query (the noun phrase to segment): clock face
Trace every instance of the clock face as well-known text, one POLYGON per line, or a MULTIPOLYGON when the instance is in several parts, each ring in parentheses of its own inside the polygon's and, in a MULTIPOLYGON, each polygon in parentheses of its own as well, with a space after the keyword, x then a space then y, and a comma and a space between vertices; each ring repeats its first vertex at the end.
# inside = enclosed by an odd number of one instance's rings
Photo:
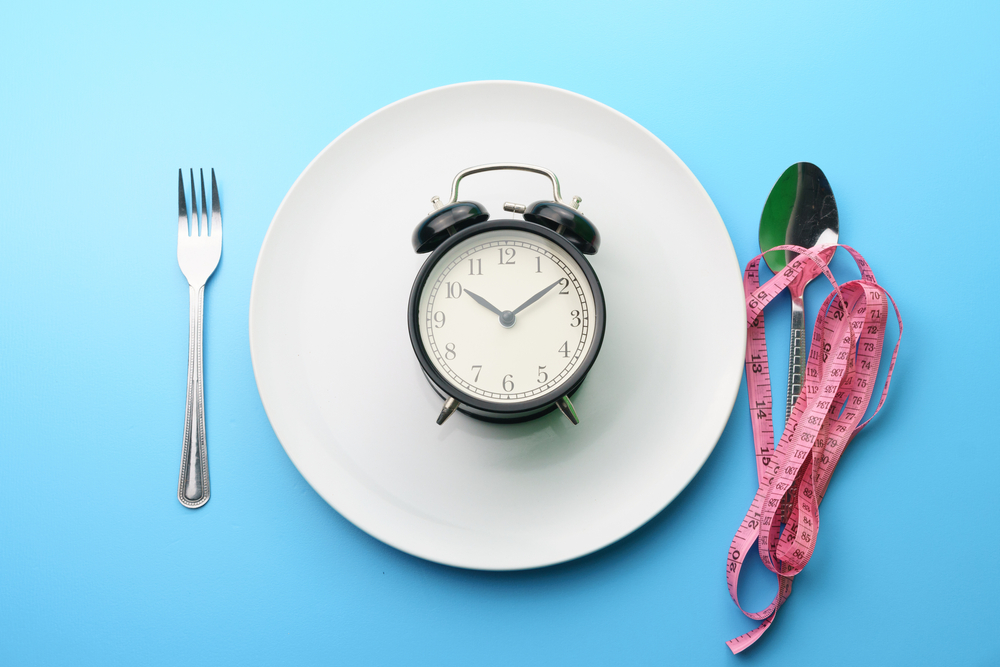
POLYGON ((495 229, 470 235, 444 253, 430 269, 418 298, 416 324, 427 359, 445 381, 461 392, 487 403, 512 406, 546 398, 552 401, 567 392, 567 382, 593 358, 588 354, 603 333, 603 301, 599 307, 584 269, 563 246, 541 235, 520 229, 495 229), (596 322, 600 306, 602 322, 596 322))

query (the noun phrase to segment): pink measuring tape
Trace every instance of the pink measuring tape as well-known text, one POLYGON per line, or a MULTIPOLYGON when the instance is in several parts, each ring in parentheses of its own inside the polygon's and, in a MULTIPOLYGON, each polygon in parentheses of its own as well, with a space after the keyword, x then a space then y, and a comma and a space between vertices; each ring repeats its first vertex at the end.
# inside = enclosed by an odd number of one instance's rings
MULTIPOLYGON (((826 492, 833 471, 848 443, 871 419, 859 423, 872 397, 882 351, 888 307, 891 301, 902 336, 903 323, 892 297, 879 285, 864 258, 851 247, 839 244, 855 259, 863 278, 838 285, 826 264, 827 252, 786 245, 772 250, 791 250, 801 253, 762 287, 759 283, 760 254, 748 263, 744 276, 748 330, 746 353, 746 376, 759 486, 753 501, 730 546, 727 562, 727 583, 731 597, 739 607, 737 585, 742 563, 755 540, 763 564, 778 576, 778 594, 763 611, 742 613, 762 623, 756 628, 726 643, 734 654, 743 651, 763 635, 790 594, 793 578, 806 566, 814 550, 819 526, 819 505, 826 492), (801 273, 825 274, 835 288, 822 305, 815 324, 802 389, 776 448, 774 444, 771 396, 763 308, 801 273)), ((884 404, 899 346, 898 339, 875 415, 884 404)))

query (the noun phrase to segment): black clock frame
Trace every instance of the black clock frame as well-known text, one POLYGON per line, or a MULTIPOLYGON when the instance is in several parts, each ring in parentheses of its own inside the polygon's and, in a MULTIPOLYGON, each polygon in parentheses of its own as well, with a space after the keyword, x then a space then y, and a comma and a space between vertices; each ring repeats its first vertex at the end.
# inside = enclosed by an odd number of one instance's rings
POLYGON ((533 222, 509 219, 504 219, 479 223, 455 233, 434 250, 419 270, 411 290, 408 307, 408 327, 411 344, 424 373, 439 395, 449 396, 460 402, 459 411, 479 420, 505 423, 531 420, 549 413, 555 406, 555 401, 565 395, 572 395, 582 383, 596 360, 604 339, 605 329, 605 303, 603 290, 595 272, 586 258, 570 241, 548 228, 533 222), (471 237, 485 232, 505 229, 520 230, 535 234, 555 243, 576 261, 590 286, 594 297, 592 331, 595 338, 586 356, 555 397, 551 394, 527 401, 509 404, 490 402, 460 390, 445 379, 433 364, 421 341, 418 317, 420 295, 431 271, 442 257, 454 246, 471 237), (462 409, 466 406, 489 414, 483 415, 462 409))

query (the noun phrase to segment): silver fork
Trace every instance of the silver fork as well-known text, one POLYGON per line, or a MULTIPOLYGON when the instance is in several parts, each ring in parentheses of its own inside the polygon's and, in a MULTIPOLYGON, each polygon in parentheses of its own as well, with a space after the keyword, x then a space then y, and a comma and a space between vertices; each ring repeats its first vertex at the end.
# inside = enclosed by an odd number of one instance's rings
POLYGON ((198 211, 193 170, 191 168, 191 206, 190 232, 182 170, 179 170, 178 263, 189 284, 190 306, 189 351, 186 408, 182 456, 178 487, 178 500, 188 508, 199 508, 208 502, 210 496, 204 406, 202 347, 204 289, 207 281, 217 267, 222 251, 222 226, 221 211, 214 169, 211 170, 212 190, 212 215, 209 227, 203 170, 200 170, 201 184, 201 217, 198 211))

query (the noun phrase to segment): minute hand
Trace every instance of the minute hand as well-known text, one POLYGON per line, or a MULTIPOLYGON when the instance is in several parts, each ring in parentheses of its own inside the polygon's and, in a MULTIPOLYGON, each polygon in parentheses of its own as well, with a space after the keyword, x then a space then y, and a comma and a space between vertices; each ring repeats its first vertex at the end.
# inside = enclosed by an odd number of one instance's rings
POLYGON ((561 282, 564 279, 560 279, 537 293, 511 312, 515 315, 538 300, 561 282))

